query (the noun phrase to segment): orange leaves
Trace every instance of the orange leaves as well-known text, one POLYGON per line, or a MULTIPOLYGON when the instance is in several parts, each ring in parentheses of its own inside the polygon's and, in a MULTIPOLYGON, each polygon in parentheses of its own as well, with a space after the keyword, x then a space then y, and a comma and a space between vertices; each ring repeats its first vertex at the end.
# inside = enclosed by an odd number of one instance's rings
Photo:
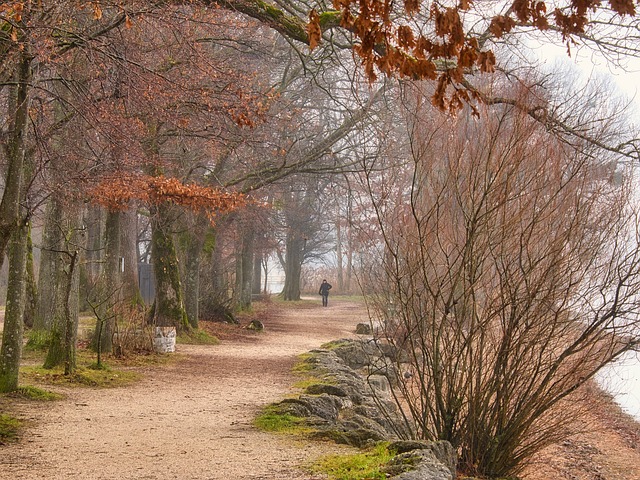
POLYGON ((24 9, 24 2, 10 2, 5 4, 0 4, 0 16, 5 16, 10 22, 0 22, 0 28, 3 30, 8 30, 10 38, 14 42, 18 42, 18 30, 15 24, 22 22, 24 9))
POLYGON ((93 12, 93 16, 94 20, 100 20, 102 17, 102 10, 100 5, 97 1, 92 3, 93 12))
POLYGON ((90 194, 94 201, 112 210, 119 210, 128 208, 130 201, 137 200, 152 204, 157 204, 163 202, 170 202, 187 208, 191 210, 204 212, 213 224, 217 215, 226 213, 246 205, 246 199, 242 194, 231 192, 224 192, 210 187, 206 187, 194 184, 185 184, 175 178, 170 178, 163 176, 132 175, 125 177, 116 177, 104 180, 91 190, 90 194))
POLYGON ((307 26, 307 32, 309 36, 309 44, 310 50, 316 49, 321 40, 322 34, 320 24, 320 17, 315 9, 312 9, 309 15, 309 22, 307 26))

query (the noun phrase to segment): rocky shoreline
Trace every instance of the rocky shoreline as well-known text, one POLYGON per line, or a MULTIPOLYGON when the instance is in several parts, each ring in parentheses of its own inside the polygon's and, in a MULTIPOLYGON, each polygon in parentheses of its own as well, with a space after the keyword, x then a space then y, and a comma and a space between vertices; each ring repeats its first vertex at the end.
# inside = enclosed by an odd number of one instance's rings
POLYGON ((456 476, 456 453, 449 442, 421 442, 408 440, 411 436, 410 427, 389 395, 389 381, 385 375, 364 375, 376 346, 356 340, 339 340, 322 349, 312 350, 299 366, 311 382, 299 396, 269 406, 278 413, 292 415, 303 420, 304 426, 311 429, 313 438, 329 439, 338 443, 363 448, 381 441, 390 441, 388 449, 395 455, 384 471, 394 480, 453 480, 456 476))

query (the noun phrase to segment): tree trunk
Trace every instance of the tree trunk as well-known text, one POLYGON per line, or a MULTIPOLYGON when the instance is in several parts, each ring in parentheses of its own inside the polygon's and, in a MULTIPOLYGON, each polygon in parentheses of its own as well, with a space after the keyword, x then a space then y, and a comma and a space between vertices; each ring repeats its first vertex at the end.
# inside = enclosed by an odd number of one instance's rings
MULTIPOLYGON (((53 252, 58 257, 57 262, 60 267, 50 281, 54 284, 53 288, 55 293, 50 346, 43 368, 53 368, 60 365, 64 365, 65 376, 74 373, 76 365, 75 359, 79 306, 78 302, 79 278, 79 252, 82 245, 81 236, 81 214, 77 211, 70 213, 67 208, 66 218, 59 223, 58 228, 62 233, 61 247, 53 252)), ((60 205, 53 209, 61 211, 60 205)))
POLYGON ((38 292, 34 269, 33 247, 31 231, 31 224, 29 223, 26 228, 26 259, 25 272, 26 276, 25 280, 26 288, 24 318, 24 323, 26 327, 33 328, 37 309, 38 292))
POLYGON ((256 253, 254 257, 253 268, 252 294, 260 295, 262 292, 262 271, 263 255, 256 253))
POLYGON ((285 271, 285 282, 283 290, 283 298, 287 301, 294 301, 300 299, 300 286, 301 268, 303 259, 305 240, 295 229, 289 229, 287 234, 284 271, 285 271))
POLYGON ((160 205, 152 209, 152 217, 151 221, 152 229, 152 258, 156 283, 155 300, 153 310, 152 323, 157 326, 175 326, 179 331, 189 329, 189 324, 183 301, 177 255, 172 235, 169 228, 170 224, 167 205, 160 205))
POLYGON ((3 195, 0 204, 0 268, 3 263, 7 245, 14 230, 18 228, 21 200, 24 195, 22 191, 25 163, 25 145, 28 132, 29 112, 29 90, 31 82, 31 56, 26 42, 20 45, 21 58, 14 79, 16 83, 15 92, 10 99, 10 104, 16 106, 11 131, 7 145, 7 164, 3 195))
POLYGON ((38 287, 39 294, 33 328, 35 331, 50 332, 55 312, 58 285, 56 281, 59 271, 63 268, 58 251, 62 249, 63 243, 59 226, 63 216, 62 207, 54 197, 47 206, 45 214, 45 221, 41 247, 38 287))
POLYGON ((97 205, 90 205, 87 210, 85 218, 85 222, 87 234, 87 247, 86 251, 82 277, 84 277, 87 289, 92 289, 97 285, 102 273, 102 262, 104 255, 104 247, 103 243, 104 233, 104 210, 97 205))
POLYGON ((121 220, 123 215, 119 212, 109 211, 106 216, 105 229, 104 262, 104 271, 100 281, 99 293, 96 299, 97 309, 97 322, 92 343, 97 352, 110 352, 113 347, 113 335, 115 331, 116 313, 116 307, 120 300, 121 285, 120 262, 120 256, 121 220))
POLYGON ((9 273, 2 347, 0 351, 0 392, 8 392, 15 391, 18 387, 19 368, 22 350, 23 332, 23 316, 25 301, 25 274, 27 243, 27 228, 24 226, 18 229, 14 230, 9 247, 9 273))
POLYGON ((251 298, 253 283, 254 261, 255 231, 252 227, 245 228, 242 242, 241 259, 241 267, 242 271, 241 280, 240 301, 239 306, 242 310, 247 309, 251 306, 252 296, 251 298))
POLYGON ((342 248, 342 238, 341 219, 336 217, 335 227, 336 231, 336 248, 337 270, 337 286, 339 292, 344 292, 344 266, 342 248))
POLYGON ((124 261, 124 272, 120 272, 122 286, 121 299, 131 305, 144 305, 139 285, 138 270, 138 258, 137 231, 138 225, 136 208, 133 208, 121 213, 120 220, 121 227, 120 254, 124 261))
POLYGON ((197 329, 199 325, 200 277, 200 263, 204 242, 205 235, 195 235, 191 232, 189 236, 185 253, 185 272, 184 276, 185 282, 185 308, 190 326, 197 329))

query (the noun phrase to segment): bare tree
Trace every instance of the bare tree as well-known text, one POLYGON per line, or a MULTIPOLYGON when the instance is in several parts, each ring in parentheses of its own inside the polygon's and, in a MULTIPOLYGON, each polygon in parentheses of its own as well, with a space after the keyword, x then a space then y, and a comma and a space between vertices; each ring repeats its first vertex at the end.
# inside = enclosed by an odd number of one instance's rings
MULTIPOLYGON (((394 391, 421 439, 447 439, 459 450, 459 467, 468 474, 495 477, 517 474, 538 450, 567 434, 567 401, 605 365, 639 344, 640 251, 638 213, 630 204, 631 177, 609 154, 584 143, 579 150, 552 136, 515 106, 481 111, 479 119, 441 117, 425 107, 419 94, 410 101, 413 116, 408 120, 412 162, 395 170, 396 178, 405 180, 382 192, 377 187, 370 190, 383 237, 382 265, 372 265, 370 283, 375 290, 374 305, 381 338, 397 350, 394 369, 397 375, 394 391)), ((602 109, 591 118, 608 118, 602 109)), ((365 178, 373 188, 374 175, 365 178)), ((528 100, 524 93, 519 99, 524 105, 528 100)))

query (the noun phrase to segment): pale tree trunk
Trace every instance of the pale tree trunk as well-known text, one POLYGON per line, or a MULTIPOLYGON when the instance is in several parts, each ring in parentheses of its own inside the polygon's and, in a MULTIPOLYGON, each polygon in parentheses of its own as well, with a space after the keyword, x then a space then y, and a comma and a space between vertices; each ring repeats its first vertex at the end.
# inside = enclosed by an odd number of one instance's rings
POLYGON ((220 227, 218 226, 214 229, 215 243, 211 256, 211 268, 212 296, 221 303, 226 297, 226 283, 224 277, 222 250, 218 235, 220 227))
POLYGON ((14 231, 9 246, 9 272, 2 347, 0 351, 0 392, 9 392, 14 391, 18 388, 19 370, 22 349, 23 333, 23 316, 25 301, 25 269, 27 246, 27 240, 26 225, 14 231))
POLYGON ((242 270, 240 286, 240 301, 239 305, 240 309, 246 309, 250 307, 252 298, 251 298, 253 283, 254 259, 255 235, 255 230, 250 226, 244 229, 244 233, 242 241, 241 258, 240 268, 242 270))
POLYGON ((305 239, 294 229, 290 228, 287 234, 286 242, 285 261, 283 266, 285 273, 285 282, 283 290, 283 298, 287 301, 291 301, 300 300, 300 284, 301 270, 303 259, 305 243, 305 239))
POLYGON ((179 330, 189 329, 189 324, 183 301, 177 254, 170 226, 170 220, 167 206, 160 205, 152 209, 151 225, 152 229, 152 259, 156 283, 156 290, 152 321, 155 326, 174 326, 179 330))
POLYGON ((338 217, 335 222, 336 236, 336 247, 337 269, 337 286, 339 292, 345 292, 344 283, 344 264, 342 256, 342 236, 341 221, 338 217))
POLYGON ((249 308, 251 304, 251 295, 253 283, 253 260, 254 240, 255 234, 253 228, 249 226, 245 226, 242 231, 241 239, 237 247, 235 258, 236 262, 236 269, 233 305, 235 310, 243 310, 249 308))
POLYGON ((268 283, 269 279, 268 270, 268 257, 263 257, 261 262, 262 268, 264 272, 263 293, 266 295, 268 292, 268 283))
POLYGON ((252 294, 258 295, 262 293, 262 267, 264 255, 256 253, 254 257, 253 268, 252 290, 252 294))

